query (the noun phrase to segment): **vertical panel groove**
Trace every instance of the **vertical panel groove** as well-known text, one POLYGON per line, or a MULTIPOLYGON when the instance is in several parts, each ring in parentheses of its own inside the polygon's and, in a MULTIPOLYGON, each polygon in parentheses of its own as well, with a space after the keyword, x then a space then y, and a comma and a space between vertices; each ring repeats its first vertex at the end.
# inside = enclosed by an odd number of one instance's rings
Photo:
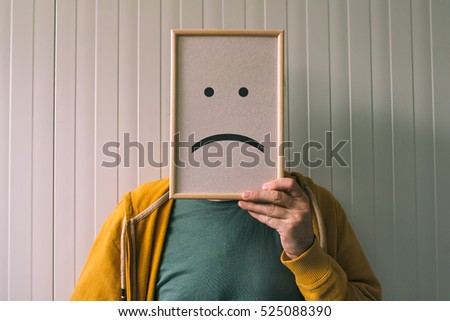
MULTIPOLYGON (((141 83, 140 80, 141 70, 140 72, 141 67, 141 63, 140 59, 141 57, 140 53, 141 47, 140 43, 141 39, 141 30, 140 26, 141 20, 141 13, 140 15, 141 7, 141 0, 137 0, 136 15, 137 19, 136 24, 136 55, 136 111, 136 140, 140 142, 140 132, 141 128, 139 119, 140 119, 141 112, 140 107, 141 107, 140 100, 140 87, 141 83)), ((135 174, 137 179, 136 181, 138 187, 141 183, 140 176, 139 174, 140 170, 140 158, 139 151, 138 156, 138 164, 136 167, 136 172, 135 174)), ((145 167, 145 160, 144 165, 145 167)))
POLYGON ((34 92, 35 88, 34 84, 35 72, 35 33, 35 0, 33 0, 32 9, 32 23, 31 50, 32 54, 31 59, 31 98, 31 138, 30 136, 31 143, 30 158, 31 156, 30 169, 30 175, 31 173, 30 182, 31 180, 30 189, 30 201, 31 205, 30 220, 31 225, 30 236, 30 247, 31 251, 30 262, 30 295, 31 301, 33 298, 33 259, 33 219, 34 211, 33 207, 34 201, 33 189, 34 175, 33 169, 34 153, 33 154, 34 138, 33 134, 34 132, 34 110, 35 106, 34 103, 35 97, 34 92))
MULTIPOLYGON (((159 130, 159 138, 161 143, 159 147, 161 159, 164 157, 163 152, 163 128, 162 124, 163 120, 163 110, 162 101, 163 97, 162 90, 162 69, 163 71, 162 62, 162 57, 163 35, 162 37, 163 29, 163 20, 161 17, 159 24, 159 30, 160 34, 159 43, 159 62, 160 60, 159 69, 159 81, 160 85, 159 92, 159 125, 160 123, 159 130)), ((164 0, 159 0, 159 16, 162 17, 162 1, 164 0)), ((163 166, 160 166, 159 171, 159 177, 162 178, 163 176, 163 166)))
MULTIPOLYGON (((77 60, 78 44, 78 0, 75 1, 74 19, 75 23, 74 30, 74 49, 75 53, 74 58, 74 97, 73 120, 74 124, 73 131, 73 135, 74 139, 73 144, 73 151, 74 163, 76 166, 77 160, 77 131, 76 133, 77 127, 77 86, 78 83, 77 80, 78 75, 77 70, 77 66, 78 58, 77 60)), ((72 245, 74 267, 72 276, 73 278, 72 282, 75 286, 77 279, 77 275, 75 267, 77 266, 77 257, 76 252, 77 237, 76 239, 77 231, 76 216, 77 210, 77 168, 78 167, 74 166, 73 171, 74 178, 73 195, 74 203, 73 212, 74 214, 72 218, 74 241, 72 245)))
MULTIPOLYGON (((120 122, 120 67, 120 27, 121 23, 120 18, 120 8, 121 0, 117 0, 117 27, 116 31, 117 35, 116 53, 117 51, 116 66, 117 73, 116 82, 116 101, 117 105, 116 112, 116 143, 121 141, 119 136, 120 122)), ((120 166, 116 166, 116 204, 119 200, 120 180, 120 166)))
MULTIPOLYGON (((163 74, 162 76, 163 70, 162 58, 163 36, 163 19, 161 18, 160 21, 160 40, 159 44, 160 62, 160 69, 159 76, 160 82, 159 80, 160 85, 159 92, 160 97, 159 112, 159 138, 162 143, 163 141, 163 125, 162 127, 163 119, 163 103, 162 105, 163 97, 163 90, 162 86, 163 80, 163 74)), ((160 17, 162 17, 163 17, 163 0, 159 0, 160 10, 160 17)), ((160 145, 160 154, 162 158, 163 156, 163 147, 161 143, 160 145)), ((160 178, 164 177, 163 176, 163 166, 161 166, 160 169, 160 178)))
POLYGON ((56 76, 57 54, 57 23, 58 1, 54 0, 53 3, 54 9, 53 16, 53 26, 54 30, 53 37, 53 88, 52 111, 52 150, 53 154, 52 158, 53 162, 52 177, 52 224, 51 228, 52 236, 52 260, 51 264, 52 270, 52 285, 51 287, 52 291, 51 295, 53 300, 55 300, 55 257, 54 253, 55 245, 55 175, 55 168, 56 142, 56 100, 56 76))
POLYGON ((372 76, 371 85, 374 122, 374 170, 375 174, 374 207, 377 228, 375 236, 376 242, 374 247, 375 257, 375 268, 378 272, 383 287, 384 299, 392 299, 393 287, 392 267, 393 267, 395 254, 392 248, 393 240, 395 236, 392 221, 393 202, 392 197, 392 148, 391 144, 392 138, 390 91, 390 63, 388 1, 371 1, 371 25, 371 52, 372 76))
MULTIPOLYGON (((327 14, 328 26, 327 30, 328 34, 328 87, 328 92, 329 116, 329 132, 330 130, 332 134, 333 132, 333 126, 332 122, 333 118, 332 105, 333 105, 332 100, 332 86, 331 57, 332 56, 331 49, 331 34, 330 11, 330 0, 327 0, 327 14)), ((330 166, 330 190, 332 193, 334 184, 333 183, 333 166, 330 166)))
POLYGON ((350 135, 350 183, 351 181, 350 188, 350 212, 348 213, 350 217, 353 215, 354 201, 354 181, 353 158, 353 129, 352 125, 353 123, 352 108, 353 104, 352 99, 352 76, 351 53, 351 33, 350 10, 350 0, 347 0, 347 24, 348 58, 348 71, 349 93, 348 91, 349 99, 349 113, 350 135))
MULTIPOLYGON (((390 85, 391 121, 391 127, 392 139, 391 143, 392 151, 392 163, 393 169, 392 176, 393 200, 393 226, 394 232, 397 231, 396 221, 397 222, 396 210, 395 187, 396 183, 395 172, 395 141, 394 118, 394 106, 393 97, 394 91, 393 84, 392 51, 392 29, 391 6, 391 0, 389 0, 388 3, 389 31, 389 52, 390 74, 390 85)), ((394 254, 394 287, 395 295, 398 289, 397 288, 397 258, 394 254)), ((393 240, 394 253, 397 253, 397 244, 395 236, 393 240)))
POLYGON ((264 0, 264 12, 263 10, 264 14, 264 29, 267 29, 267 0, 264 0))
MULTIPOLYGON (((141 0, 137 0, 137 10, 136 14, 137 18, 137 23, 136 28, 137 36, 136 34, 137 39, 136 44, 137 42, 136 63, 136 109, 137 107, 136 116, 136 135, 137 141, 140 141, 140 135, 141 129, 140 122, 141 110, 140 97, 141 91, 140 89, 141 83, 140 79, 141 75, 141 52, 140 54, 141 48, 141 27, 140 29, 141 21, 141 0)), ((137 186, 141 185, 140 170, 140 155, 138 155, 138 166, 136 166, 136 172, 135 174, 137 178, 137 186)), ((145 167, 145 161, 144 164, 145 167)))
MULTIPOLYGON (((284 104, 284 112, 287 117, 283 118, 289 120, 290 110, 290 106, 288 96, 289 98, 289 67, 288 69, 289 63, 289 42, 287 41, 288 37, 289 15, 288 16, 289 8, 289 1, 285 0, 286 8, 285 14, 286 18, 286 29, 284 33, 284 54, 285 58, 284 63, 284 69, 285 73, 284 78, 284 91, 283 95, 285 95, 284 104)), ((284 141, 291 142, 290 133, 290 121, 283 121, 284 133, 284 141)), ((285 162, 285 155, 282 160, 285 162)), ((244 13, 244 19, 247 17, 244 13)), ((285 170, 290 170, 286 168, 285 170)))
MULTIPOLYGON (((309 29, 309 0, 306 0, 305 4, 306 20, 305 18, 306 32, 306 61, 307 71, 306 69, 307 86, 306 90, 307 94, 307 113, 308 135, 308 142, 312 141, 311 140, 311 115, 310 92, 310 68, 309 49, 310 51, 309 43, 310 45, 309 36, 310 36, 309 29)), ((308 171, 308 176, 311 176, 311 167, 309 166, 307 167, 308 171)))
MULTIPOLYGON (((371 126, 372 146, 373 150, 375 149, 375 128, 374 105, 373 82, 373 54, 372 43, 373 45, 372 36, 372 0, 369 0, 369 4, 368 8, 369 12, 369 51, 370 73, 370 87, 371 119, 371 126)), ((372 222, 374 235, 376 235, 377 228, 376 219, 376 209, 375 192, 376 188, 375 171, 375 152, 373 151, 372 156, 372 187, 374 200, 373 205, 373 210, 374 214, 372 218, 372 222)), ((376 242, 374 237, 372 247, 373 245, 373 255, 374 259, 373 263, 376 267, 377 261, 376 263, 377 257, 375 254, 376 252, 376 242)))
MULTIPOLYGON (((413 130, 412 134, 413 146, 413 155, 416 156, 417 145, 416 138, 416 104, 415 91, 414 54, 414 48, 413 25, 412 0, 409 0, 410 32, 410 39, 411 43, 410 47, 411 63, 411 70, 412 106, 412 124, 413 130)), ((414 193, 415 199, 414 204, 415 214, 414 212, 415 226, 415 232, 416 262, 416 266, 418 266, 417 260, 419 256, 418 237, 418 224, 417 226, 418 218, 417 208, 418 206, 418 197, 417 190, 416 186, 418 173, 417 164, 416 160, 414 158, 414 186, 415 184, 414 193)), ((419 285, 419 271, 417 268, 416 279, 416 284, 419 285)))
POLYGON ((96 211, 98 207, 97 200, 98 183, 97 181, 98 173, 97 168, 98 160, 98 156, 96 150, 98 143, 98 125, 97 127, 98 121, 98 0, 95 0, 95 20, 94 27, 95 25, 94 36, 94 161, 94 192, 93 225, 93 229, 94 235, 96 235, 97 225, 97 218, 96 211))
POLYGON ((370 47, 369 1, 356 1, 350 1, 349 11, 350 19, 350 47, 351 81, 351 100, 352 130, 352 140, 353 198, 351 222, 358 234, 361 244, 366 250, 369 261, 373 260, 373 250, 374 230, 372 225, 374 213, 374 206, 372 174, 373 169, 372 122, 371 90, 370 47))
POLYGON ((434 245, 436 254, 435 258, 436 274, 436 297, 439 301, 439 290, 440 286, 439 281, 439 274, 440 274, 438 261, 439 259, 438 232, 438 218, 437 195, 437 181, 436 146, 436 127, 435 108, 435 104, 434 67, 434 55, 433 32, 433 23, 432 4, 432 0, 429 0, 429 8, 430 40, 430 44, 431 74, 431 101, 432 117, 433 151, 433 163, 434 171, 433 169, 434 192, 434 209, 435 231, 434 245))
MULTIPOLYGON (((162 70, 161 75, 161 93, 162 97, 161 102, 161 140, 166 143, 169 142, 170 122, 170 54, 171 50, 170 29, 180 28, 179 21, 180 9, 178 3, 174 0, 170 0, 166 1, 161 1, 161 17, 165 17, 161 19, 161 49, 162 53, 161 60, 161 66, 162 70)), ((167 177, 169 174, 167 163, 166 166, 161 166, 161 176, 167 177)), ((216 16, 217 12, 213 10, 217 7, 211 6, 208 14, 212 14, 212 17, 222 16, 221 14, 216 16)), ((208 21, 208 23, 212 23, 212 25, 207 25, 208 28, 214 26, 214 21, 208 21)), ((204 3, 214 4, 217 1, 209 1, 204 3)), ((162 145, 162 153, 165 151, 162 145)), ((167 158, 167 154, 161 156, 167 158)))
POLYGON ((12 73, 13 57, 12 53, 13 49, 13 34, 14 4, 12 0, 10 2, 10 41, 9 46, 10 50, 9 55, 10 58, 9 63, 10 63, 9 68, 9 126, 8 149, 8 300, 11 300, 11 186, 12 182, 11 171, 12 156, 11 158, 12 150, 12 73))
POLYGON ((9 187, 10 183, 9 172, 9 151, 10 141, 9 137, 10 125, 10 109, 11 59, 11 1, 0 1, 0 149, 2 152, 2 157, 0 157, 0 249, 0 255, 4 258, 0 263, 0 300, 5 300, 9 299, 9 226, 9 187))
POLYGON ((179 23, 181 27, 182 29, 184 25, 183 22, 183 15, 182 13, 184 8, 183 4, 183 0, 179 0, 179 6, 180 10, 179 19, 179 23))
POLYGON ((244 16, 243 27, 245 29, 247 29, 247 2, 248 1, 244 0, 243 9, 243 18, 244 16))
MULTIPOLYGON (((307 174, 308 171, 305 165, 301 163, 301 157, 294 162, 294 158, 301 154, 301 144, 308 140, 307 90, 307 58, 306 39, 307 35, 306 28, 306 0, 299 1, 297 0, 292 0, 287 2, 289 6, 287 14, 288 23, 286 26, 287 31, 285 36, 286 38, 288 66, 287 65, 288 87, 289 119, 286 120, 289 125, 289 140, 295 144, 289 150, 290 170, 295 170, 307 174), (295 87, 295 91, 290 89, 295 87)), ((261 5, 260 16, 263 17, 263 8, 261 5)), ((254 23, 255 26, 263 25, 262 19, 260 24, 254 23)))
POLYGON ((75 49, 76 41, 75 37, 76 29, 75 13, 76 1, 59 1, 57 13, 62 18, 58 21, 56 45, 57 49, 56 80, 55 129, 55 182, 54 187, 56 196, 54 201, 55 207, 54 277, 55 281, 54 286, 56 300, 63 300, 67 298, 73 286, 75 256, 73 243, 75 242, 74 228, 75 206, 75 167, 76 162, 75 157, 75 97, 76 90, 75 77, 75 70, 76 56, 75 49))

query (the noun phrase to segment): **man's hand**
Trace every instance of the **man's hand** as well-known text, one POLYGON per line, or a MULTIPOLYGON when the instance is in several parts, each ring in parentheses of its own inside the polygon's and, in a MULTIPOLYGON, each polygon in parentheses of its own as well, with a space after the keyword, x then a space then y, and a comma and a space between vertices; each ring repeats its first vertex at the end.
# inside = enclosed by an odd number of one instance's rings
POLYGON ((274 229, 279 233, 281 242, 286 255, 291 259, 295 259, 309 248, 314 241, 314 235, 310 210, 310 205, 308 196, 300 187, 294 179, 288 178, 280 178, 264 184, 262 190, 258 190, 246 191, 242 193, 242 201, 237 202, 241 208, 248 211, 250 215, 262 223, 274 229))

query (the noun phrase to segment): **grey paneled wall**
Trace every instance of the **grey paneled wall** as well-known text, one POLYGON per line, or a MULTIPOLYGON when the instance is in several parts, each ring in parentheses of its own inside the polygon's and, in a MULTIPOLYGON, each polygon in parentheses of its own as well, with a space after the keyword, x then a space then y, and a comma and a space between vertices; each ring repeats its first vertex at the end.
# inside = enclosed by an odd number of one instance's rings
MULTIPOLYGON (((122 195, 143 182, 168 175, 168 167, 147 165, 147 152, 155 163, 167 159, 164 144, 169 139, 170 28, 280 28, 286 30, 286 137, 296 145, 286 154, 289 159, 308 141, 325 142, 325 132, 333 131, 333 145, 340 140, 349 140, 340 153, 350 166, 342 167, 336 164, 311 169, 302 164, 293 168, 311 176, 334 193, 344 206, 371 263, 383 284, 385 299, 408 300, 450 300, 450 202, 447 185, 450 179, 450 2, 446 0, 118 0, 0 0, 0 255, 0 300, 63 300, 69 297, 97 232, 122 195), (118 167, 104 167, 102 161, 112 161, 101 151, 106 142, 120 142, 117 151, 123 156, 118 167), (129 159, 123 158, 125 140, 142 142, 146 148, 140 152, 133 145, 129 159), (138 166, 142 156, 145 166, 138 166)), ((325 156, 324 150, 310 152, 311 159, 325 156)))

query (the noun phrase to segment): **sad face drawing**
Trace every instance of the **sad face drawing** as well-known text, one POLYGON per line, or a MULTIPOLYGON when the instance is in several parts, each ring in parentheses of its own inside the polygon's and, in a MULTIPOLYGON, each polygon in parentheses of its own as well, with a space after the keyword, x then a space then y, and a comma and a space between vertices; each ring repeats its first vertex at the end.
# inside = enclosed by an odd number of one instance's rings
POLYGON ((261 182, 276 178, 279 173, 277 144, 280 140, 280 93, 280 61, 279 38, 265 35, 237 34, 229 35, 218 31, 190 34, 186 30, 175 34, 172 82, 172 133, 175 144, 172 148, 172 163, 171 178, 181 198, 185 194, 203 194, 199 197, 208 197, 212 194, 226 198, 234 198, 243 189, 259 187, 261 182))

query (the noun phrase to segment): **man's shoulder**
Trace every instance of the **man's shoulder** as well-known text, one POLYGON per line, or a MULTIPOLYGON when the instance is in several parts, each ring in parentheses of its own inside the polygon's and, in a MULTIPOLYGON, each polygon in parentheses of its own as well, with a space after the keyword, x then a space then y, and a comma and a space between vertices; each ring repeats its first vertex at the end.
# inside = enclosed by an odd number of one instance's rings
POLYGON ((135 216, 143 211, 168 191, 169 187, 169 179, 167 178, 150 181, 142 184, 135 189, 123 195, 122 201, 124 205, 128 207, 129 216, 135 216))
POLYGON ((162 190, 166 191, 167 189, 168 191, 169 183, 169 178, 165 177, 167 178, 163 178, 150 181, 144 183, 140 185, 129 193, 133 194, 135 197, 139 197, 149 192, 156 192, 162 190))

